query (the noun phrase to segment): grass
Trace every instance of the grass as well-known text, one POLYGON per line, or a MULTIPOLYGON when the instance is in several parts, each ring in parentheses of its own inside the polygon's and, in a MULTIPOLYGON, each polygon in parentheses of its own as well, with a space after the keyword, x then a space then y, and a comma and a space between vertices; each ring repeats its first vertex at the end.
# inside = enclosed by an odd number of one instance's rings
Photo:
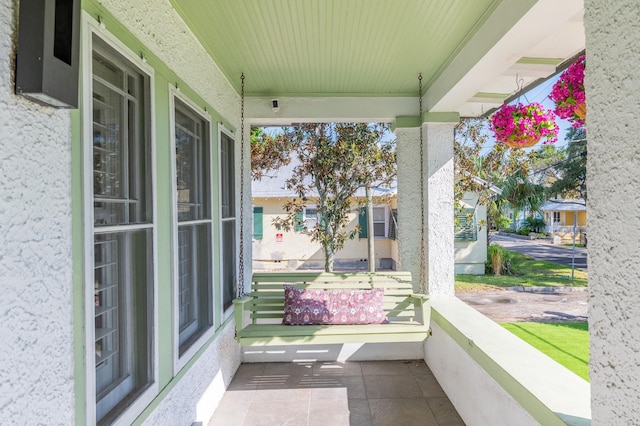
POLYGON ((589 381, 589 335, 587 322, 538 323, 524 322, 516 323, 501 323, 503 327, 533 346, 584 379, 589 381))
POLYGON ((495 276, 491 275, 475 275, 457 274, 455 278, 455 291, 460 292, 489 291, 497 288, 523 286, 541 286, 545 287, 554 286, 574 286, 587 287, 587 272, 575 269, 575 280, 571 283, 571 267, 560 265, 555 263, 537 260, 530 257, 512 251, 512 268, 516 273, 512 275, 495 276))
MULTIPOLYGON (((577 243, 575 245, 576 247, 580 247, 583 248, 587 246, 585 244, 577 243)), ((573 243, 562 243, 563 246, 573 246, 573 243)))

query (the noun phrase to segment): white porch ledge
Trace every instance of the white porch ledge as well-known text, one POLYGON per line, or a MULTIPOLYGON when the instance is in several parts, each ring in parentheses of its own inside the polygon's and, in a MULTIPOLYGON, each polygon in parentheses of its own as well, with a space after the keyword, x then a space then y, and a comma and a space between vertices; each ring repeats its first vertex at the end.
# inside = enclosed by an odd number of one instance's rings
POLYGON ((433 336, 426 341, 426 361, 458 412, 468 425, 489 425, 502 424, 591 425, 590 392, 589 383, 456 298, 431 298, 432 308, 431 320, 433 336))

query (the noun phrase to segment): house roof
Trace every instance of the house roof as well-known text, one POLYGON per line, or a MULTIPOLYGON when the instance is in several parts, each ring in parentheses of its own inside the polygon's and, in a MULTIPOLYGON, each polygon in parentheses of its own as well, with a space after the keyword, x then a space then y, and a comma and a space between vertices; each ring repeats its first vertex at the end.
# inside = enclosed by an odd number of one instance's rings
MULTIPOLYGON (((291 177, 294 167, 298 164, 296 160, 292 160, 288 165, 284 166, 279 169, 265 173, 261 180, 252 180, 251 185, 252 197, 257 198, 293 198, 298 196, 295 192, 287 188, 286 181, 291 177)), ((397 184, 394 180, 390 185, 384 186, 372 187, 372 197, 380 197, 397 195, 397 184)), ((359 188, 355 195, 357 197, 365 197, 365 188, 359 188)), ((316 191, 310 194, 310 196, 317 196, 316 191)))
POLYGON ((555 199, 546 201, 540 208, 543 211, 585 211, 587 210, 585 201, 582 199, 555 199))
POLYGON ((312 0, 302 1, 280 0, 222 0, 206 2, 198 0, 169 0, 239 94, 241 72, 246 76, 245 95, 255 100, 247 104, 248 116, 258 119, 298 118, 315 98, 342 99, 342 111, 331 105, 329 118, 357 118, 366 115, 373 121, 379 121, 388 116, 415 115, 418 73, 423 75, 424 112, 457 112, 464 116, 478 116, 501 104, 521 87, 550 76, 584 49, 583 0, 540 0, 536 1, 484 0, 462 1, 438 0, 423 1, 411 0, 312 0), (279 113, 272 112, 270 99, 275 97, 307 98, 311 100, 295 104, 282 100, 279 113), (365 107, 347 104, 354 98, 368 97, 369 101, 365 107))

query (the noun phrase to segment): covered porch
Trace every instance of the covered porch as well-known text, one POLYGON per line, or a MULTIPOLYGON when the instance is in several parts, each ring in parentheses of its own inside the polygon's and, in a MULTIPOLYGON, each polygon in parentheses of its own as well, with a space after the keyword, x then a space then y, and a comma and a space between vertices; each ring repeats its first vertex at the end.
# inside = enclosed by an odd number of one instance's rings
MULTIPOLYGON (((638 212, 640 202, 627 188, 636 181, 632 174, 610 172, 636 168, 639 126, 638 12, 635 0, 311 1, 247 0, 204 3, 194 0, 81 0, 78 29, 80 36, 73 61, 79 61, 79 107, 70 111, 41 105, 15 94, 18 1, 0 0, 0 329, 5 343, 0 353, 0 423, 206 425, 230 404, 256 402, 257 391, 309 387, 305 402, 332 393, 351 422, 362 407, 350 406, 350 399, 367 399, 371 423, 377 424, 375 414, 394 411, 372 402, 377 396, 375 381, 389 375, 416 385, 411 393, 399 385, 393 403, 405 404, 411 397, 430 409, 420 412, 438 424, 633 424, 639 418, 640 370, 635 362, 640 348, 637 292, 640 227, 629 228, 629 212, 638 212), (243 351, 234 338, 233 297, 251 289, 251 209, 248 136, 252 125, 293 125, 301 122, 391 122, 398 140, 398 270, 411 271, 415 290, 430 296, 431 336, 409 347, 388 344, 315 348, 302 345, 243 351), (557 72, 588 47, 586 81, 589 107, 589 190, 591 385, 558 365, 454 297, 453 130, 461 117, 482 115, 514 96, 514 90, 557 72), (200 155, 189 157, 193 168, 200 168, 199 199, 184 201, 177 136, 197 142, 200 155), (199 251, 200 269, 190 269, 200 279, 185 281, 183 248, 199 251), (338 367, 344 379, 324 380, 324 367, 338 367), (191 205, 208 206, 190 217, 191 205), (119 133, 105 146, 105 132, 119 133), (364 388, 352 384, 359 370, 364 388), (448 413, 441 422, 436 405, 448 413)), ((245 419, 275 406, 264 404, 245 419)))

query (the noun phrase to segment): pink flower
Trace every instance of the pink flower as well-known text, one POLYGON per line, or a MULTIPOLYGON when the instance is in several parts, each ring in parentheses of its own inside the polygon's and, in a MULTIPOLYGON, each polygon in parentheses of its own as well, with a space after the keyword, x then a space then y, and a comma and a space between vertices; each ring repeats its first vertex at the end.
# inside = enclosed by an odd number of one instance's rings
POLYGON ((533 103, 525 105, 519 103, 516 105, 502 105, 490 118, 490 128, 494 133, 496 138, 499 142, 506 143, 511 146, 516 145, 525 146, 532 138, 537 141, 542 140, 544 144, 553 143, 557 141, 557 136, 559 129, 555 122, 555 117, 553 113, 545 109, 538 103, 533 103))
POLYGON ((582 127, 585 123, 584 118, 576 114, 580 107, 586 104, 586 96, 584 86, 584 73, 586 60, 585 55, 582 55, 562 73, 560 77, 554 85, 549 98, 556 103, 555 112, 560 118, 565 118, 572 122, 574 127, 582 127))

